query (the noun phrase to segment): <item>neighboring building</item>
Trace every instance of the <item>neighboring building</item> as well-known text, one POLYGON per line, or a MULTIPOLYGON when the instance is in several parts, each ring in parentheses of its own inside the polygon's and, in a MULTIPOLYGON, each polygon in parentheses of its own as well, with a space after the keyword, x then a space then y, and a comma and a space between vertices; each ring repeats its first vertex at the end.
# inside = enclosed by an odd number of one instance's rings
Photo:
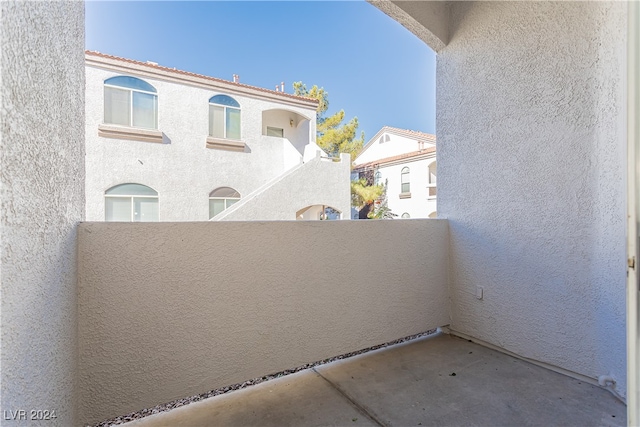
MULTIPOLYGON (((352 179, 358 177, 367 179, 370 183, 381 184, 387 183, 387 191, 388 207, 400 218, 436 218, 436 139, 435 135, 385 126, 368 142, 363 150, 355 159, 352 179)), ((359 211, 352 210, 352 218, 366 218, 370 207, 366 207, 359 211)))
POLYGON ((86 51, 86 220, 91 221, 168 221, 320 219, 326 205, 344 213, 343 219, 349 219, 350 197, 347 181, 349 173, 348 155, 340 161, 331 160, 315 143, 317 100, 276 91, 240 84, 236 75, 232 82, 159 66, 150 62, 145 63, 86 51))

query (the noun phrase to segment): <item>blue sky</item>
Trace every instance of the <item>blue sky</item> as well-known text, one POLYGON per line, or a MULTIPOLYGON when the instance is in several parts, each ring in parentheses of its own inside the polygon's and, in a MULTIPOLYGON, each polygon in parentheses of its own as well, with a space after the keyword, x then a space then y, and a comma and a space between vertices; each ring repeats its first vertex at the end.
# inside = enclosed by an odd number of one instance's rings
POLYGON ((114 2, 88 1, 86 5, 86 49, 142 61, 153 61, 165 66, 230 80, 233 74, 239 74, 242 83, 273 89, 277 84, 284 80, 286 92, 291 93, 293 81, 302 81, 309 87, 317 83, 329 92, 329 114, 344 108, 348 120, 356 115, 368 141, 383 125, 435 133, 435 55, 432 50, 402 26, 365 1, 214 1, 178 2, 118 1, 114 2))

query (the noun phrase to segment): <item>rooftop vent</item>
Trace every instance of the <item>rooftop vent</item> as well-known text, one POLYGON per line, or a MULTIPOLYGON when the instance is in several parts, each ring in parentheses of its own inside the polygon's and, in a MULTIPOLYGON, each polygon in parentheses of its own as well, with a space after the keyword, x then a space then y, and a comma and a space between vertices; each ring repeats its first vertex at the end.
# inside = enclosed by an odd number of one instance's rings
POLYGON ((237 74, 233 74, 233 82, 235 83, 239 83, 239 75, 237 74))

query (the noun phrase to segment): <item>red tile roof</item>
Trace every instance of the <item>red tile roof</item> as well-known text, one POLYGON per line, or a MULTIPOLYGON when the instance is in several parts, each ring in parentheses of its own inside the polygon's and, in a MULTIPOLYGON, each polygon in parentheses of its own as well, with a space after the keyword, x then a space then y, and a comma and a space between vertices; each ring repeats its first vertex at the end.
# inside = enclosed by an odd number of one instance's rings
POLYGON ((151 68, 181 75, 200 78, 220 83, 230 84, 267 93, 299 100, 311 101, 317 104, 319 101, 313 98, 294 95, 250 85, 244 84, 199 74, 162 66, 149 62, 143 62, 106 54, 95 51, 86 50, 85 55, 115 60, 151 68))
POLYGON ((363 170, 377 165, 389 163, 400 160, 408 159, 420 156, 424 156, 428 154, 436 152, 436 147, 430 147, 425 149, 413 152, 398 155, 380 159, 354 166, 354 170, 363 170))
POLYGON ((432 143, 436 143, 436 137, 435 135, 422 132, 418 131, 402 129, 388 126, 384 126, 378 134, 388 131, 398 134, 404 135, 408 137, 423 141, 428 141, 432 143))

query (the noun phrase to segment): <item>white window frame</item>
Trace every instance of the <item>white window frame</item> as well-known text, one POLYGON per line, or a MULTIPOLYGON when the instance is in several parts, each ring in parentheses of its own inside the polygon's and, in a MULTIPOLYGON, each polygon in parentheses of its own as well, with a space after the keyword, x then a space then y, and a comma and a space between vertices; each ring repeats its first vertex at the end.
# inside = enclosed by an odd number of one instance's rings
MULTIPOLYGON (((224 208, 222 212, 223 212, 229 208, 233 203, 230 206, 228 203, 229 200, 234 200, 234 204, 241 200, 241 198, 235 198, 227 197, 229 198, 221 197, 209 197, 209 200, 224 200, 224 208)), ((213 216, 211 216, 211 212, 209 212, 210 217, 208 218, 210 219, 214 218, 217 214, 213 216)))
MULTIPOLYGON (((158 209, 159 207, 159 195, 154 196, 148 195, 127 195, 129 194, 115 195, 105 194, 104 197, 107 198, 130 198, 130 222, 145 222, 143 221, 134 221, 135 215, 134 206, 135 206, 133 198, 139 198, 156 199, 158 202, 158 209)), ((105 205, 105 221, 109 221, 106 218, 106 202, 105 205)), ((160 221, 159 214, 158 210, 158 221, 160 221)), ((154 220, 150 222, 155 222, 154 220)))
POLYGON ((410 168, 406 166, 401 169, 401 194, 406 194, 410 193, 410 180, 411 182, 410 175, 410 168), (404 186, 406 183, 408 187, 407 191, 404 191, 404 186), (407 178, 407 183, 403 182, 405 174, 407 178), (405 169, 406 169, 406 173, 405 173, 405 169))
POLYGON ((428 180, 427 188, 428 194, 427 198, 430 199, 436 199, 438 194, 434 195, 430 195, 431 191, 431 188, 437 188, 437 163, 438 162, 434 161, 427 166, 428 180), (436 168, 434 176, 434 178, 432 181, 431 166, 436 164, 435 168, 436 168))
MULTIPOLYGON (((238 140, 242 139, 242 107, 234 107, 216 103, 209 102, 209 105, 212 106, 223 107, 224 111, 223 131, 223 135, 222 139, 238 140), (229 109, 237 110, 240 114, 240 134, 238 139, 232 138, 227 138, 227 110, 229 109)), ((216 137, 210 134, 209 133, 209 137, 214 138, 219 138, 221 137, 216 137)), ((224 95, 227 96, 235 100, 236 99, 228 95, 224 95)))
POLYGON ((238 191, 235 188, 222 186, 223 187, 218 187, 211 191, 209 194, 213 193, 221 189, 226 188, 233 190, 239 197, 235 197, 213 196, 209 195, 209 201, 214 200, 224 200, 224 209, 216 215, 211 216, 211 205, 209 202, 209 219, 213 218, 220 213, 225 211, 232 205, 240 201, 242 197, 238 191), (233 201, 233 203, 229 204, 229 201, 233 201))
POLYGON ((267 131, 267 136, 274 136, 272 135, 268 135, 270 129, 273 130, 280 131, 282 132, 282 136, 276 136, 279 137, 284 138, 284 128, 280 128, 269 126, 266 127, 267 131))
MULTIPOLYGON (((108 84, 104 82, 103 87, 107 87, 130 92, 129 93, 129 104, 130 108, 129 121, 128 127, 143 129, 152 129, 157 130, 159 126, 159 115, 158 96, 157 92, 146 91, 138 89, 134 89, 122 86, 108 84), (142 93, 152 95, 156 98, 156 107, 154 112, 155 118, 155 128, 150 128, 135 126, 133 124, 133 115, 134 111, 133 102, 133 92, 142 93)), ((103 123, 116 126, 123 126, 119 124, 109 123, 104 122, 104 116, 106 112, 103 112, 103 123)), ((134 76, 124 76, 134 78, 145 81, 134 76)), ((104 99, 103 101, 103 110, 104 108, 104 99)))

